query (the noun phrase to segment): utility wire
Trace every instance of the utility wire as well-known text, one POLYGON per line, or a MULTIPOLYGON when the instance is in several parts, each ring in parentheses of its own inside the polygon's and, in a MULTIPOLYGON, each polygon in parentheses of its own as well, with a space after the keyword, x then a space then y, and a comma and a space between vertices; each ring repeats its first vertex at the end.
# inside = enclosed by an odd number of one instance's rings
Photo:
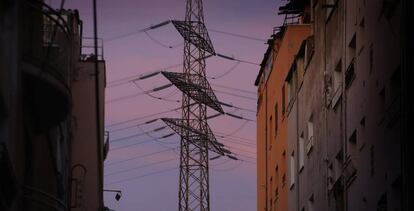
POLYGON ((246 99, 253 101, 257 101, 257 99, 255 98, 250 97, 242 95, 236 94, 230 92, 218 90, 216 89, 214 89, 212 90, 223 94, 232 96, 241 98, 246 99))
POLYGON ((128 127, 115 129, 113 130, 109 130, 109 132, 114 133, 112 132, 117 132, 125 130, 132 128, 138 127, 144 125, 150 124, 155 122, 160 119, 157 118, 155 119, 153 119, 139 124, 130 126, 128 127))
MULTIPOLYGON (((156 87, 150 90, 144 90, 135 83, 134 83, 136 86, 140 88, 142 92, 129 95, 116 98, 107 101, 104 103, 108 104, 120 101, 125 100, 136 97, 144 95, 149 95, 158 99, 164 99, 164 97, 156 97, 151 95, 150 93, 158 92, 159 91, 169 88, 173 86, 172 84, 167 84, 162 86, 156 87)), ((171 93, 167 94, 170 95, 171 93)))
MULTIPOLYGON (((169 102, 175 102, 179 103, 181 101, 179 100, 171 100, 166 98, 160 97, 156 97, 158 96, 153 95, 149 92, 145 92, 143 88, 140 86, 135 81, 133 82, 136 87, 142 91, 148 96, 155 99, 160 100, 166 101, 169 102)), ((168 86, 169 87, 173 86, 173 84, 167 84, 169 85, 164 85, 163 87, 159 87, 163 89, 159 89, 158 91, 164 89, 168 86)))
POLYGON ((223 34, 230 36, 242 38, 246 39, 251 40, 262 42, 264 42, 265 44, 266 40, 264 39, 258 38, 250 36, 240 34, 232 32, 228 32, 220 30, 214 29, 209 29, 209 31, 218 33, 223 34))
MULTIPOLYGON (((255 142, 256 140, 244 138, 242 137, 231 135, 233 136, 229 136, 235 138, 236 138, 240 140, 243 140, 251 142, 255 142)), ((224 133, 218 132, 214 132, 220 135, 225 135, 224 133)), ((222 136, 218 136, 220 137, 222 136)), ((224 138, 226 138, 225 136, 224 138)))
POLYGON ((222 136, 220 137, 225 138, 231 136, 237 133, 243 129, 247 124, 248 123, 250 122, 246 120, 245 122, 240 125, 240 126, 233 131, 229 133, 222 136))
POLYGON ((222 138, 227 141, 228 141, 239 144, 243 144, 247 146, 251 146, 256 147, 256 144, 254 143, 244 141, 235 139, 228 137, 224 137, 224 138, 220 136, 216 135, 217 137, 222 138))
POLYGON ((180 110, 184 107, 180 107, 176 108, 164 111, 151 114, 142 116, 141 117, 137 117, 129 120, 119 122, 107 125, 107 127, 112 127, 129 123, 134 122, 139 120, 144 119, 151 117, 157 116, 159 115, 168 113, 173 112, 177 110, 180 110))
POLYGON ((237 68, 237 66, 242 62, 237 61, 232 67, 223 73, 216 76, 211 77, 207 77, 207 78, 212 79, 214 80, 219 79, 229 74, 237 68))
POLYGON ((185 43, 182 42, 174 45, 167 45, 161 42, 152 36, 147 32, 145 32, 145 33, 150 40, 162 47, 171 49, 174 48, 181 46, 185 43))
POLYGON ((243 164, 243 160, 238 160, 239 163, 234 166, 229 168, 225 168, 223 169, 211 167, 211 169, 215 170, 213 171, 222 172, 226 172, 234 170, 241 166, 243 164))
POLYGON ((251 94, 256 96, 257 94, 257 92, 254 92, 242 89, 231 87, 215 83, 211 83, 212 85, 223 88, 232 90, 241 92, 251 94))
POLYGON ((176 161, 173 159, 165 159, 167 160, 163 160, 155 162, 149 163, 142 165, 131 168, 126 169, 109 173, 104 175, 106 177, 107 177, 115 175, 122 173, 124 173, 140 169, 145 168, 151 166, 158 165, 164 163, 170 162, 172 161, 176 161))
POLYGON ((142 155, 135 156, 131 158, 119 161, 109 163, 104 166, 106 167, 118 164, 127 162, 129 161, 138 159, 151 156, 165 152, 169 151, 173 151, 170 149, 166 149, 164 150, 158 151, 142 155))
POLYGON ((170 23, 172 21, 168 20, 166 21, 165 21, 155 25, 153 25, 149 27, 138 30, 136 30, 122 34, 118 35, 105 39, 105 42, 110 42, 116 40, 121 39, 134 35, 147 32, 147 31, 156 29, 166 25, 170 23))
POLYGON ((143 131, 142 133, 136 134, 129 136, 124 137, 116 139, 109 141, 112 143, 114 143, 126 140, 137 137, 144 135, 148 134, 146 133, 158 132, 163 130, 167 128, 168 127, 164 126, 162 127, 156 128, 150 131, 143 131))
POLYGON ((115 151, 123 149, 132 147, 133 146, 139 145, 152 142, 155 141, 157 141, 157 139, 148 139, 150 140, 146 140, 139 142, 131 144, 118 147, 111 149, 111 151, 115 151))
POLYGON ((121 183, 133 180, 139 179, 144 177, 151 176, 157 174, 163 173, 174 170, 179 169, 176 167, 172 168, 171 168, 158 171, 150 173, 137 176, 124 179, 115 181, 104 185, 112 185, 121 183))
MULTIPOLYGON (((130 76, 128 77, 109 82, 106 87, 109 88, 122 85, 134 81, 146 79, 155 76, 161 72, 161 70, 166 70, 171 69, 182 66, 184 65, 181 63, 162 68, 156 69, 158 70, 149 71, 143 74, 130 76)), ((217 54, 214 56, 218 56, 225 59, 237 62, 238 63, 244 63, 256 65, 260 65, 260 64, 244 60, 238 59, 221 54, 217 54)), ((210 55, 203 58, 201 59, 207 59, 215 55, 210 55)))
MULTIPOLYGON (((133 31, 118 35, 105 39, 105 42, 110 42, 116 40, 121 39, 134 35, 146 32, 150 30, 151 30, 162 27, 170 23, 172 21, 168 20, 163 22, 146 28, 139 30, 133 31)), ((250 40, 257 41, 265 43, 266 41, 265 39, 257 38, 252 36, 244 35, 237 33, 214 29, 209 28, 208 30, 212 32, 218 33, 226 35, 250 40)))

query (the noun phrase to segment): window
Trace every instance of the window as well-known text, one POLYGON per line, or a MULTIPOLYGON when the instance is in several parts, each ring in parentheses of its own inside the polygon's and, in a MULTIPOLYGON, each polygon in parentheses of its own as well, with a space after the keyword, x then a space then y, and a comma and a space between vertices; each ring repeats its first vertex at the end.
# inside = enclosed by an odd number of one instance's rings
POLYGON ((337 153, 335 157, 335 160, 333 168, 334 173, 334 177, 335 181, 342 175, 343 163, 344 163, 343 154, 343 149, 341 148, 337 153))
POLYGON ((339 89, 342 83, 342 61, 340 60, 337 64, 333 72, 333 86, 334 94, 335 96, 338 91, 339 93, 339 89))
POLYGON ((269 121, 269 129, 270 127, 269 132, 270 140, 273 136, 273 129, 272 131, 273 125, 273 118, 274 117, 270 116, 269 121))
POLYGON ((311 151, 313 147, 314 139, 314 127, 313 120, 313 116, 312 114, 308 121, 307 126, 308 134, 308 138, 307 147, 306 151, 308 155, 311 151))
POLYGON ((332 103, 331 107, 334 108, 337 104, 338 103, 342 93, 342 85, 343 81, 342 68, 342 60, 340 60, 337 64, 333 72, 333 92, 332 103))
POLYGON ((289 78, 288 83, 288 109, 290 109, 291 105, 292 105, 295 98, 296 93, 297 81, 297 72, 295 69, 292 73, 292 76, 289 78))
POLYGON ((312 139, 314 134, 314 129, 313 120, 313 116, 312 114, 308 121, 307 127, 308 131, 308 140, 312 139))
POLYGON ((302 132, 299 138, 299 153, 298 157, 299 161, 299 172, 301 172, 301 171, 304 167, 304 141, 303 132, 302 132))
POLYGON ((277 187, 275 190, 275 200, 277 201, 279 196, 279 192, 277 187))
POLYGON ((350 137, 349 136, 348 142, 349 142, 348 146, 349 156, 351 156, 356 155, 357 151, 357 130, 354 130, 350 137))
POLYGON ((379 105, 378 103, 379 108, 379 112, 380 122, 382 121, 385 115, 385 112, 386 108, 385 110, 386 100, 385 91, 385 87, 383 87, 380 92, 379 95, 379 105))
POLYGON ((373 44, 371 44, 369 48, 369 73, 371 74, 373 70, 373 65, 374 65, 373 61, 374 59, 373 44))
POLYGON ((291 154, 290 159, 290 188, 292 188, 295 182, 295 159, 294 150, 291 154))
POLYGON ((345 74, 345 87, 348 89, 352 83, 356 76, 355 71, 355 67, 354 62, 355 64, 355 59, 353 59, 349 65, 345 74))
POLYGON ((274 128, 275 132, 275 136, 277 135, 278 129, 278 118, 279 120, 278 115, 278 104, 276 103, 274 108, 275 112, 274 110, 275 114, 275 124, 274 128))
POLYGON ((370 151, 370 175, 373 176, 375 175, 375 151, 374 146, 371 146, 370 151))
POLYGON ((332 15, 332 14, 334 11, 336 7, 337 1, 338 0, 326 0, 325 4, 323 6, 326 10, 326 20, 328 21, 332 15))
POLYGON ((282 114, 284 118, 286 105, 285 92, 285 84, 282 88, 282 114))
POLYGON ((313 211, 314 209, 313 210, 314 204, 314 195, 312 194, 308 201, 308 211, 313 211))

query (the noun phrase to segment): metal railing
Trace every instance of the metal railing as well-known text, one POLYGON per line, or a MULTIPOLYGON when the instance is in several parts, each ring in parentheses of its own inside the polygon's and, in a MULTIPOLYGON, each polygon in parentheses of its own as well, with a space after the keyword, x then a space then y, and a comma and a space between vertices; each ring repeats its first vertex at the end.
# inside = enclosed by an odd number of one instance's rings
POLYGON ((71 72, 74 66, 74 36, 71 28, 68 23, 68 17, 66 17, 59 11, 54 9, 48 5, 41 1, 24 1, 29 7, 29 11, 37 12, 39 16, 38 16, 33 19, 27 19, 30 25, 34 24, 31 31, 28 30, 24 33, 28 33, 25 39, 31 40, 25 44, 31 45, 26 47, 37 48, 28 55, 30 60, 40 67, 41 70, 47 72, 63 83, 68 86, 71 80, 71 72), (41 39, 36 39, 37 36, 41 39))
MULTIPOLYGON (((82 37, 81 56, 80 60, 83 61, 94 61, 95 57, 94 48, 94 38, 90 37, 82 37)), ((98 55, 96 56, 99 62, 104 60, 104 47, 103 40, 102 38, 98 38, 98 47, 97 45, 98 51, 98 55)))

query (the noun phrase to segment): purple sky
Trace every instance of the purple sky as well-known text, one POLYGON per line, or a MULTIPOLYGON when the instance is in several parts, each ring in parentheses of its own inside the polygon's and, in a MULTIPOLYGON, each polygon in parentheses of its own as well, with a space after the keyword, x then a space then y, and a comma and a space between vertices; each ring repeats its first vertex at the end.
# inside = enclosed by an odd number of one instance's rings
MULTIPOLYGON (((142 33, 115 40, 107 41, 112 37, 136 31, 169 19, 183 20, 185 5, 185 0, 98 0, 99 36, 107 40, 104 44, 108 83, 116 80, 157 70, 163 67, 182 63, 183 46, 170 49, 161 46, 142 33)), ((105 176, 105 189, 122 189, 123 196, 119 202, 115 201, 113 193, 105 193, 105 204, 112 209, 125 211, 134 210, 156 211, 178 209, 178 150, 169 150, 179 146, 179 137, 175 135, 161 142, 153 140, 126 148, 111 151, 105 163, 105 174, 136 168, 127 172, 105 176), (139 156, 142 157, 126 162, 110 164, 139 156), (136 179, 108 185, 129 178, 136 179), (165 171, 157 174, 151 173, 165 171)), ((210 178, 211 210, 226 211, 251 211, 256 209, 256 142, 256 123, 238 120, 227 116, 222 116, 209 121, 210 126, 217 135, 233 135, 225 138, 217 138, 245 161, 241 163, 222 158, 210 162, 210 178)), ((268 40, 274 26, 281 24, 281 18, 277 16, 277 9, 281 2, 273 0, 206 0, 204 3, 206 27, 210 29, 242 34, 268 40)), ((111 130, 132 126, 156 118, 181 116, 177 111, 147 118, 141 118, 132 123, 108 127, 112 124, 180 107, 181 103, 161 101, 145 95, 141 95, 130 99, 106 104, 106 129, 111 130)), ((230 73, 219 79, 209 79, 213 89, 217 89, 216 94, 220 101, 251 110, 256 110, 256 89, 253 84, 259 68, 254 65, 241 63, 230 73), (249 91, 243 92, 223 87, 222 85, 249 91)), ((267 46, 263 42, 233 37, 210 31, 210 36, 217 52, 240 59, 260 63, 267 46)), ((72 0, 66 3, 65 8, 78 9, 84 24, 84 36, 92 36, 91 13, 92 1, 72 0)), ((166 45, 174 45, 182 43, 182 39, 172 26, 168 26, 148 32, 153 38, 166 45)), ((218 76, 233 67, 237 62, 210 57, 207 61, 207 76, 218 76)), ((132 83, 127 83, 121 86, 106 89, 106 101, 142 91, 132 83)), ((111 133, 112 140, 148 131, 164 126, 160 120, 151 124, 111 133)), ((160 75, 136 83, 145 90, 149 90, 169 82, 160 75)), ((111 149, 153 139, 146 134, 130 139, 111 143, 111 149)), ((173 87, 153 94, 159 97, 168 95, 170 100, 181 100, 181 93, 173 87)), ((252 120, 256 119, 255 112, 224 107, 225 110, 252 120)), ((151 134, 154 138, 173 132, 168 128, 151 134)), ((168 71, 182 72, 181 66, 168 71)), ((47 0, 55 6, 59 0, 47 0)), ((209 115, 216 113, 210 110, 209 115)))

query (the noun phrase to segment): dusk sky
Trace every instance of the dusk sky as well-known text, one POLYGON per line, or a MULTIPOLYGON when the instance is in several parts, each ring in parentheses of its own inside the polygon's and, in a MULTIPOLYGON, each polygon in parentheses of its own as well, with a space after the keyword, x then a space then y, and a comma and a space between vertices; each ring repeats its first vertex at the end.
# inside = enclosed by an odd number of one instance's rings
MULTIPOLYGON (((156 132, 150 132, 166 125, 160 120, 147 125, 142 123, 158 118, 167 117, 180 117, 180 110, 172 111, 181 105, 181 93, 174 87, 154 93, 152 97, 141 93, 145 90, 149 90, 169 83, 166 79, 159 75, 143 80, 122 83, 113 87, 115 81, 160 70, 166 67, 182 63, 183 57, 183 40, 171 24, 155 30, 148 31, 149 36, 144 33, 138 33, 139 30, 171 19, 184 20, 185 0, 98 0, 98 36, 104 38, 104 53, 108 86, 106 90, 106 130, 110 131, 111 150, 105 163, 105 189, 118 189, 123 191, 121 201, 116 201, 113 193, 105 193, 105 205, 114 210, 128 211, 133 210, 153 211, 176 210, 178 206, 178 190, 179 136, 175 135, 165 139, 158 138, 173 132, 169 127, 156 132), (138 96, 116 100, 134 94, 138 96), (131 138, 121 139, 136 134, 140 135, 131 138)), ((210 83, 220 101, 236 106, 242 109, 223 107, 225 111, 241 116, 252 121, 236 119, 228 116, 220 116, 209 121, 210 126, 215 133, 218 140, 228 146, 242 161, 237 161, 221 158, 210 161, 210 197, 211 210, 222 211, 249 211, 256 210, 256 89, 254 81, 259 70, 259 65, 243 63, 212 57, 207 60, 207 75, 218 79, 209 78, 210 83)), ((282 17, 277 17, 277 10, 281 3, 274 0, 204 0, 205 21, 216 52, 254 63, 260 63, 267 47, 265 43, 272 33, 273 27, 281 25, 282 17), (255 40, 226 35, 215 31, 222 31, 245 35, 259 39, 255 40)), ((92 1, 72 0, 65 3, 65 9, 79 9, 80 17, 84 22, 84 36, 92 37, 92 1)), ((182 72, 182 66, 177 66, 167 71, 182 72)), ((58 0, 49 1, 55 8, 59 4, 58 0)), ((209 115, 214 115, 215 111, 209 110, 209 115)))

